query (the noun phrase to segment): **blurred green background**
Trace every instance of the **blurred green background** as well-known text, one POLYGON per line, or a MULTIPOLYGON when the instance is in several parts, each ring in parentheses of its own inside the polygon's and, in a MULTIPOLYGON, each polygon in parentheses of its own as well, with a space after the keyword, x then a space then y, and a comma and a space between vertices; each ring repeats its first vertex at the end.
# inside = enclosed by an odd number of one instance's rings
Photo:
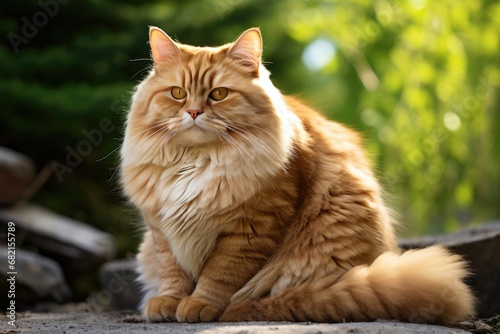
POLYGON ((335 119, 363 133, 368 150, 391 205, 400 215, 403 236, 454 231, 460 227, 500 217, 500 141, 499 128, 500 40, 500 5, 499 1, 431 0, 391 1, 353 1, 185 0, 181 1, 44 0, 1 3, 0 32, 3 37, 0 47, 0 144, 17 150, 33 158, 39 170, 56 160, 64 165, 68 149, 76 149, 85 138, 84 131, 97 130, 102 119, 108 119, 114 127, 72 171, 54 173, 33 199, 51 209, 99 227, 117 237, 120 257, 135 251, 139 239, 136 227, 137 218, 121 196, 115 174, 125 115, 131 91, 149 68, 148 25, 156 25, 181 42, 197 45, 217 45, 232 41, 246 28, 259 25, 264 37, 264 57, 275 84, 287 94, 296 94, 335 119))

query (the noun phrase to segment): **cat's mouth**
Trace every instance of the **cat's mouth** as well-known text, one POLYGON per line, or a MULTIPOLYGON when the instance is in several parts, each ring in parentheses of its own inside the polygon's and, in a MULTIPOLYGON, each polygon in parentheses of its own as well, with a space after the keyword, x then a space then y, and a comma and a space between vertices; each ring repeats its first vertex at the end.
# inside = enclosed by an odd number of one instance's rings
POLYGON ((181 143, 188 146, 196 146, 210 144, 217 141, 218 139, 213 130, 203 122, 199 122, 197 119, 193 121, 188 123, 184 123, 182 127, 179 130, 176 136, 177 140, 181 143))
POLYGON ((195 119, 191 124, 188 124, 185 128, 185 130, 197 129, 202 130, 208 130, 204 125, 199 122, 198 123, 195 119))

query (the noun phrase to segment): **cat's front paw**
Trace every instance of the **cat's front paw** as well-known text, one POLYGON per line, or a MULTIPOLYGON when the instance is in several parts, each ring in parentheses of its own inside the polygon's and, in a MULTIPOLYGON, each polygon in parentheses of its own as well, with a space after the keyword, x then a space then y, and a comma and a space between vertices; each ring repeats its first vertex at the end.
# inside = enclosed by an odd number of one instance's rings
POLYGON ((221 314, 224 308, 206 299, 197 297, 185 297, 180 303, 177 309, 176 317, 177 321, 182 322, 211 322, 216 321, 221 314))
POLYGON ((144 319, 149 322, 172 322, 176 321, 176 310, 181 300, 177 298, 169 296, 154 296, 147 301, 144 307, 142 314, 144 319))

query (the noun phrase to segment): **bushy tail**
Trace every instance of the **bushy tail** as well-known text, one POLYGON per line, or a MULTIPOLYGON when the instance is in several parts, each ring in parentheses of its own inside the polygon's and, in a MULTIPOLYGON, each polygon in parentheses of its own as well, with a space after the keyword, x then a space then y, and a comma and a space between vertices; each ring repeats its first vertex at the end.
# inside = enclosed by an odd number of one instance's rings
POLYGON ((369 321, 379 319, 395 319, 408 322, 450 324, 470 316, 474 313, 474 298, 469 287, 462 281, 468 274, 465 263, 460 256, 451 254, 441 246, 434 246, 424 249, 407 251, 402 254, 387 252, 378 257, 370 266, 361 266, 353 268, 340 278, 336 280, 326 277, 318 281, 285 290, 279 294, 256 301, 246 301, 230 306, 220 321, 251 320, 304 321, 327 322, 358 321, 369 321))

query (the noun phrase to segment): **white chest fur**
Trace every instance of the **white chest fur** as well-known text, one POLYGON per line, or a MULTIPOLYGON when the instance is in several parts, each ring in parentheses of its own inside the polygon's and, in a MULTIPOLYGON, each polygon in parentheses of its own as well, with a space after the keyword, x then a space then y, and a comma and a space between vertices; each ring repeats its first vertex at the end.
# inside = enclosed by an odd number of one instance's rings
POLYGON ((202 154, 194 157, 188 156, 165 169, 162 173, 156 186, 156 192, 161 201, 160 209, 158 215, 160 229, 168 240, 179 264, 195 278, 199 277, 202 267, 212 252, 221 229, 229 222, 231 208, 252 195, 253 191, 249 187, 245 193, 238 189, 245 183, 245 178, 239 166, 233 162, 231 169, 225 164, 218 161, 212 156, 202 154))

